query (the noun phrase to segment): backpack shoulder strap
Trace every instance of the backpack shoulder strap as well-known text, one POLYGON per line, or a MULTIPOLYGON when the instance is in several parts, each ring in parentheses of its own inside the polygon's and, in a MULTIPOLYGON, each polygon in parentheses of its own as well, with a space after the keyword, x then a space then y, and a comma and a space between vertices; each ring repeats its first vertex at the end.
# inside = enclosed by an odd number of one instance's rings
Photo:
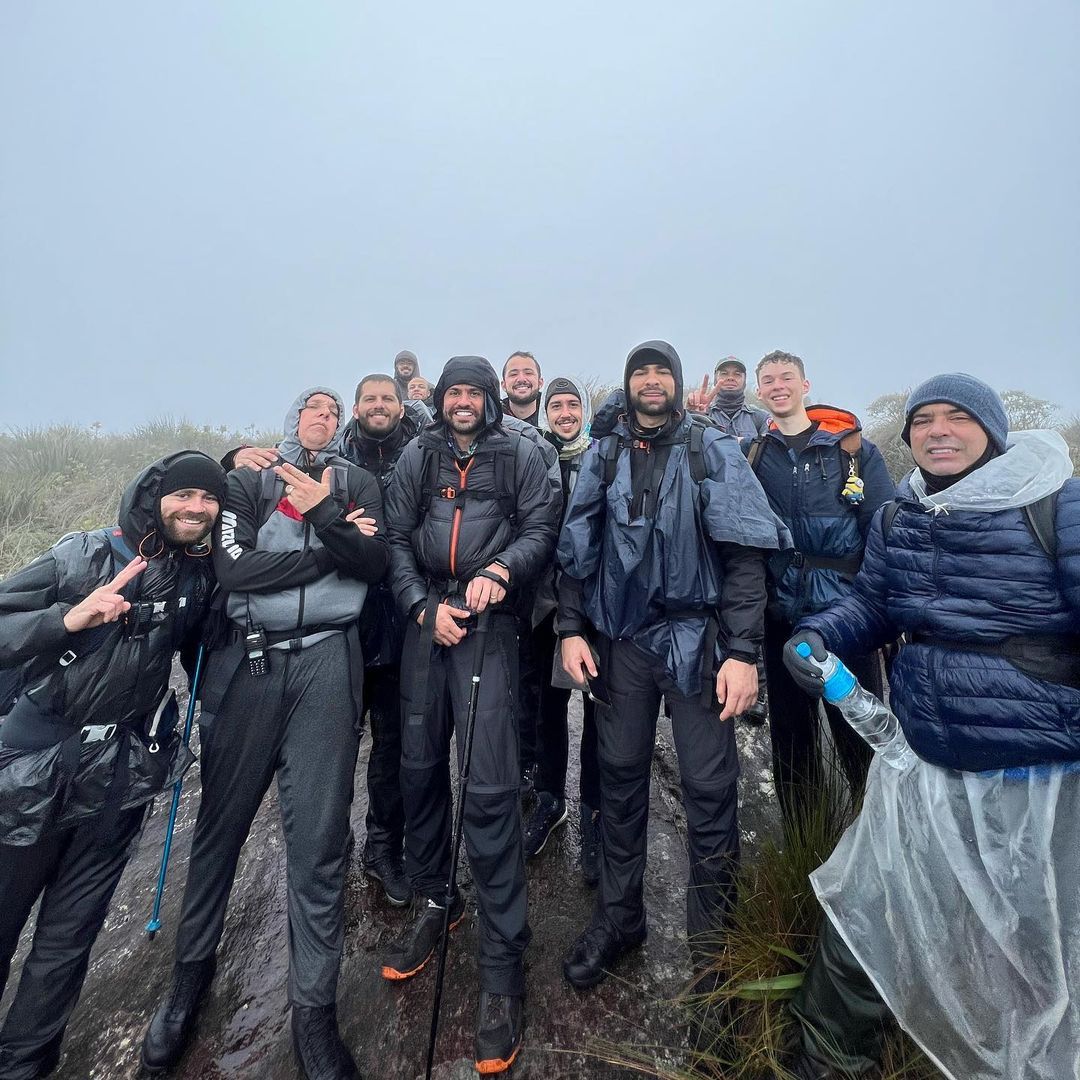
POLYGON ((704 425, 696 421, 691 424, 688 435, 688 452, 691 477, 695 483, 700 484, 707 478, 707 472, 703 447, 704 425))
POLYGON ((767 413, 762 410, 751 410, 751 418, 758 436, 763 435, 767 427, 769 417, 767 413))
POLYGON ((1025 521, 1043 551, 1052 559, 1057 559, 1056 506, 1058 493, 1054 492, 1034 502, 1023 507, 1025 521))
POLYGON ((421 467, 421 492, 420 513, 421 521, 426 516, 430 508, 431 502, 438 489, 439 452, 433 447, 421 441, 422 458, 421 467))
POLYGON ((494 464, 494 476, 496 492, 501 506, 512 526, 517 526, 517 459, 525 438, 518 433, 508 431, 506 435, 511 436, 509 444, 501 444, 495 449, 494 464))
POLYGON ((603 465, 603 481, 605 487, 609 487, 614 481, 617 472, 618 460, 622 447, 622 438, 616 433, 612 433, 599 440, 599 452, 603 465))
POLYGON ((260 529, 264 526, 273 513, 282 495, 284 488, 284 484, 272 469, 266 468, 259 473, 259 497, 257 521, 260 529))
POLYGON ((752 440, 747 452, 747 461, 752 471, 757 474, 758 469, 763 451, 765 446, 766 438, 766 434, 759 434, 756 438, 752 440))
POLYGON ((895 499, 885 504, 882 513, 881 527, 885 544, 887 546, 889 534, 900 505, 898 500, 895 499))

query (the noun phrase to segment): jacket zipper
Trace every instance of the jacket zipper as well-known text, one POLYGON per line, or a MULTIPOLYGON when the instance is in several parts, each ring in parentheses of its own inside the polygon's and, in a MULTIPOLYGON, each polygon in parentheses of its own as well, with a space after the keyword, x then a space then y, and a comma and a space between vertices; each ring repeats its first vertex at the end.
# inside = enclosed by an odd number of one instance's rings
MULTIPOLYGON (((457 505, 454 511, 450 541, 449 558, 450 577, 456 576, 456 559, 461 520, 463 509, 462 505, 457 505)), ((455 463, 460 479, 459 491, 464 491, 467 486, 467 476, 476 458, 470 458, 464 468, 455 463)))

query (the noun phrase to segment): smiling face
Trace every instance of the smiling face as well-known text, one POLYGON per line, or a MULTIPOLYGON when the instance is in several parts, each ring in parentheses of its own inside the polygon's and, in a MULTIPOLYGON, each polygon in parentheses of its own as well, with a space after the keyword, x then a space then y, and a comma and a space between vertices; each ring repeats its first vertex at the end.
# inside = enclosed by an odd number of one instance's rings
POLYGON ((391 433, 403 416, 404 408, 400 401, 395 382, 385 379, 369 379, 362 383, 352 412, 361 431, 372 437, 381 437, 391 433))
POLYGON ((581 400, 575 395, 570 393, 552 395, 546 403, 545 410, 548 423, 552 431, 565 442, 572 442, 581 431, 583 422, 583 412, 581 400))
POLYGON ((326 447, 335 436, 340 418, 338 406, 335 400, 327 394, 319 392, 311 395, 300 411, 297 433, 298 440, 307 451, 319 451, 326 447))
POLYGON ((502 385, 510 402, 515 405, 526 406, 538 400, 543 383, 537 363, 534 359, 515 355, 508 360, 504 370, 502 385))
POLYGON ((426 379, 421 376, 417 376, 409 381, 407 389, 408 398, 411 400, 425 400, 429 394, 429 386, 426 379))
POLYGON ((967 470, 984 455, 989 441, 986 432, 971 415, 958 407, 947 403, 933 403, 920 407, 912 416, 909 429, 910 448, 917 465, 926 472, 936 476, 952 476, 967 470))
POLYGON ((757 396, 772 415, 777 418, 791 416, 801 411, 806 397, 809 393, 810 385, 795 364, 782 361, 765 363, 758 370, 757 396))
POLYGON ((416 362, 406 357, 395 360, 395 373, 399 378, 410 379, 416 375, 417 371, 417 367, 416 362))
POLYGON ((159 515, 167 542, 173 546, 182 547, 198 543, 209 534, 217 517, 220 506, 218 497, 203 489, 192 488, 179 490, 160 498, 159 515))
POLYGON ((660 362, 650 362, 639 365, 630 371, 628 379, 629 404, 637 414, 639 421, 647 426, 655 426, 655 419, 668 417, 675 407, 676 386, 674 373, 667 364, 660 362))
POLYGON ((715 386, 724 391, 740 391, 745 389, 746 381, 746 372, 734 364, 722 364, 716 372, 715 377, 715 386))
POLYGON ((443 416, 446 422, 455 435, 472 436, 479 432, 483 424, 485 405, 485 396, 482 389, 468 384, 456 384, 447 388, 443 396, 443 416))

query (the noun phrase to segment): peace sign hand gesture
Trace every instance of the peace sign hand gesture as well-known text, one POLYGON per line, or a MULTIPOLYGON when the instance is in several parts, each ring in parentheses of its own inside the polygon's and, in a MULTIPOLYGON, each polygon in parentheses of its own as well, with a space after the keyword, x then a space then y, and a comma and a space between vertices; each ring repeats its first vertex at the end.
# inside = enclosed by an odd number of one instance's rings
POLYGON ((147 561, 141 557, 135 557, 110 582, 97 588, 65 614, 63 618, 64 626, 70 634, 116 621, 132 607, 122 594, 122 589, 147 567, 147 561))
POLYGON ((707 413, 709 407, 719 391, 719 385, 714 385, 710 390, 708 374, 702 377, 701 389, 693 391, 688 395, 686 405, 688 411, 702 414, 707 413))

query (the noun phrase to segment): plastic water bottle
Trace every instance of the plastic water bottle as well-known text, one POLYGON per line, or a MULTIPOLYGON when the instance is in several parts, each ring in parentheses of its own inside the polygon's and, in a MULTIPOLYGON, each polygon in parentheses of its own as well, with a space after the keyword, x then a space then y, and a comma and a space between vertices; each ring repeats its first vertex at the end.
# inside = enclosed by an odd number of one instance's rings
POLYGON ((795 647, 798 654, 820 670, 824 681, 824 699, 838 708, 850 726, 881 756, 886 764, 898 768, 904 767, 916 757, 908 744, 897 718, 885 704, 858 683, 851 671, 831 652, 822 662, 813 657, 810 646, 804 642, 795 647))

